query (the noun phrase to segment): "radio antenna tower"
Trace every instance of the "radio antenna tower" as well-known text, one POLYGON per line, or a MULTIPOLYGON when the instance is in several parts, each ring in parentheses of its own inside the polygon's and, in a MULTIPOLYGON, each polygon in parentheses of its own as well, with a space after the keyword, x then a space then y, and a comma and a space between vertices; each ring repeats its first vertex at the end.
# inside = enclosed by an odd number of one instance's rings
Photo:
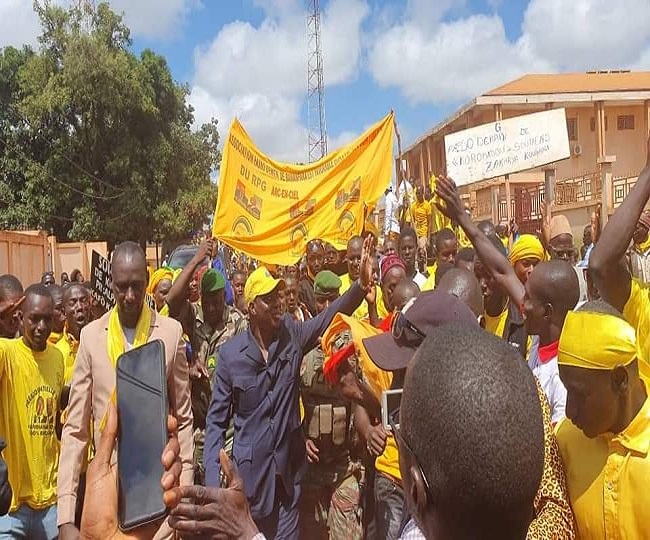
POLYGON ((308 124, 309 162, 316 161, 327 154, 327 137, 325 115, 324 86, 323 75, 323 61, 321 48, 320 17, 319 0, 307 0, 308 14, 307 26, 308 50, 308 87, 307 106, 308 124))

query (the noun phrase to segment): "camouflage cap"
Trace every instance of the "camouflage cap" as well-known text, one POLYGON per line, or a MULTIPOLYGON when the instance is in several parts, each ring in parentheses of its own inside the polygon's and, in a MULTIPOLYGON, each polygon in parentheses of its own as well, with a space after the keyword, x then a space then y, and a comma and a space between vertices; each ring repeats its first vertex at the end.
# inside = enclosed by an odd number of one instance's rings
POLYGON ((314 293, 317 295, 328 295, 334 293, 338 293, 342 283, 340 278, 334 273, 328 270, 323 270, 316 275, 314 282, 314 293))
POLYGON ((215 269, 209 268, 203 275, 201 281, 201 293, 208 293, 215 292, 226 288, 225 278, 222 273, 215 269))

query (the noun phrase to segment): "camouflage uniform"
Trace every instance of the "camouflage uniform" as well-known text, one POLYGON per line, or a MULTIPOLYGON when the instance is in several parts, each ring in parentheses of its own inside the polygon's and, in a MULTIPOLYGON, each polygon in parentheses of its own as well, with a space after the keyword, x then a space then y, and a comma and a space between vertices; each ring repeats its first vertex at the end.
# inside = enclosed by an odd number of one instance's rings
MULTIPOLYGON (((300 523, 301 537, 313 539, 322 538, 354 540, 363 538, 361 502, 361 489, 363 482, 363 467, 354 455, 354 431, 352 417, 352 403, 344 399, 336 388, 330 387, 323 377, 324 354, 320 346, 304 356, 301 368, 301 394, 305 412, 303 427, 305 436, 313 441, 319 449, 319 462, 310 464, 303 480, 300 507, 300 523)), ((338 340, 347 342, 350 336, 340 336, 338 340)))
MULTIPOLYGON (((205 469, 203 459, 203 451, 205 440, 206 417, 212 394, 212 381, 219 349, 226 341, 241 331, 247 328, 248 322, 245 316, 234 307, 226 306, 223 319, 226 325, 220 330, 214 331, 203 319, 200 307, 196 308, 195 325, 192 340, 195 362, 201 362, 207 369, 209 378, 191 379, 192 401, 192 406, 194 418, 194 457, 195 483, 203 486, 205 479, 205 469)), ((227 431, 225 449, 231 456, 234 431, 232 424, 227 431)))

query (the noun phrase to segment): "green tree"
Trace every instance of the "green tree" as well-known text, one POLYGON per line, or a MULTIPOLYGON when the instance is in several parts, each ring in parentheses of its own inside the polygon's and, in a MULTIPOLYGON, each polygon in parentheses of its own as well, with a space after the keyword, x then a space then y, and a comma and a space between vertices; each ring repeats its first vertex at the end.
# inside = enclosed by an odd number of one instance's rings
POLYGON ((0 225, 11 227, 23 226, 53 230, 58 237, 76 240, 105 239, 111 244, 126 239, 141 241, 182 236, 201 227, 216 202, 216 188, 209 175, 219 164, 221 157, 217 147, 219 140, 216 119, 193 131, 193 108, 187 103, 188 87, 174 82, 164 57, 145 49, 138 58, 131 50, 130 32, 120 17, 103 2, 95 10, 65 9, 35 2, 34 7, 40 18, 42 27, 38 51, 8 47, 0 52, 0 225))

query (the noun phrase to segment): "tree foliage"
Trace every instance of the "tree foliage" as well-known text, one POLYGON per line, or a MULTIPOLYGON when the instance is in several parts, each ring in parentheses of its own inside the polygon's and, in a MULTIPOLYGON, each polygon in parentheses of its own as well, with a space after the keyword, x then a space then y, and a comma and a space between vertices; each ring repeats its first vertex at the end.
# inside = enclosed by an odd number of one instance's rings
POLYGON ((210 174, 220 163, 219 138, 216 119, 194 131, 193 108, 187 103, 188 87, 174 82, 164 57, 146 49, 137 57, 131 50, 130 32, 120 17, 103 2, 95 10, 83 11, 75 7, 67 9, 35 2, 34 7, 40 17, 42 28, 38 49, 6 47, 0 50, 0 226, 39 228, 54 231, 59 239, 87 240, 102 239, 112 243, 126 239, 141 241, 183 236, 200 227, 214 207, 217 187, 210 181, 210 174))

